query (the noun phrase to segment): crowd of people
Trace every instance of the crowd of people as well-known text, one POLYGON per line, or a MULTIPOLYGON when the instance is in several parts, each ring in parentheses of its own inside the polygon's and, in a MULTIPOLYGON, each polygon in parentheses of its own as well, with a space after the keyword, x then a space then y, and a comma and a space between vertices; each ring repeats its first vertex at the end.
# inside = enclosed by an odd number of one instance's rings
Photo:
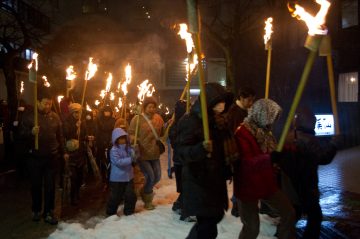
POLYGON ((60 116, 52 111, 52 96, 48 89, 39 90, 37 106, 38 112, 38 127, 34 123, 34 111, 30 109, 24 111, 16 130, 17 139, 27 150, 27 164, 31 183, 32 209, 32 221, 40 221, 43 216, 45 223, 55 225, 59 222, 54 214, 56 181, 62 189, 68 183, 63 175, 67 175, 71 184, 69 196, 71 205, 78 205, 80 198, 80 190, 89 174, 102 181, 110 191, 106 211, 107 216, 116 214, 119 204, 124 204, 124 215, 134 214, 138 196, 142 198, 145 210, 154 210, 154 187, 161 179, 160 155, 165 151, 161 138, 166 131, 165 124, 169 129, 169 138, 173 152, 172 156, 178 196, 171 209, 180 215, 180 220, 195 222, 186 238, 216 238, 218 234, 217 225, 222 219, 229 207, 228 183, 232 182, 233 190, 231 215, 240 218, 243 225, 238 239, 254 239, 258 237, 260 224, 259 215, 260 205, 267 205, 280 219, 276 235, 280 239, 295 239, 295 224, 303 215, 307 215, 307 225, 302 238, 319 239, 322 217, 319 195, 317 169, 319 164, 329 164, 337 153, 336 141, 320 142, 314 133, 315 117, 309 108, 299 108, 282 152, 276 151, 277 142, 272 132, 272 127, 280 116, 282 109, 275 101, 268 99, 256 99, 255 90, 248 88, 241 89, 236 98, 221 85, 209 82, 205 87, 210 139, 205 141, 203 129, 200 97, 193 103, 189 112, 186 112, 186 101, 176 101, 172 120, 163 119, 157 112, 158 103, 154 97, 148 97, 141 103, 142 111, 125 119, 117 115, 109 105, 103 105, 98 112, 85 112, 79 103, 67 101, 60 116), (134 165, 139 167, 146 180, 138 195, 134 189, 134 165), (36 135, 38 139, 38 147, 33 143, 36 135))

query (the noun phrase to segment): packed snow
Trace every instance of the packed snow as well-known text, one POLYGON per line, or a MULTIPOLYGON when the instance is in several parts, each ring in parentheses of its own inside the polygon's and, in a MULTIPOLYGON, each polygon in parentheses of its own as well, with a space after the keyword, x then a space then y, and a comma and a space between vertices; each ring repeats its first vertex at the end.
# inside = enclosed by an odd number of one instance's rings
MULTIPOLYGON (((72 221, 65 221, 60 222, 56 230, 48 237, 51 239, 80 239, 84 238, 91 239, 101 239, 105 238, 110 239, 170 239, 185 239, 194 223, 179 221, 179 215, 171 210, 172 204, 177 198, 175 179, 169 179, 166 172, 167 166, 166 152, 161 158, 162 168, 162 179, 156 187, 155 192, 154 204, 156 205, 156 209, 151 211, 144 210, 141 198, 137 202, 135 214, 128 216, 122 215, 122 207, 120 206, 118 210, 118 215, 111 216, 106 218, 102 215, 91 218, 83 224, 72 221)), ((242 227, 240 219, 232 216, 229 209, 222 221, 218 225, 218 239, 224 239, 237 238, 242 227)), ((276 230, 276 221, 264 215, 260 215, 261 224, 258 239, 264 239, 277 238, 273 236, 276 230)), ((232 184, 229 184, 229 196, 232 196, 232 184)))

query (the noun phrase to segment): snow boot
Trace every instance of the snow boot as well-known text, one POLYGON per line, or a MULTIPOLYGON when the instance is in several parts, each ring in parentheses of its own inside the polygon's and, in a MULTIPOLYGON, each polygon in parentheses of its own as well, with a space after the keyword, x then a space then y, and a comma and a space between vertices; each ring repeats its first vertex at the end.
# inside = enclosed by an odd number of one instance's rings
POLYGON ((147 193, 142 193, 141 195, 145 205, 144 204, 144 208, 148 210, 152 210, 156 208, 155 207, 152 203, 153 197, 154 197, 154 193, 150 193, 146 194, 147 193))

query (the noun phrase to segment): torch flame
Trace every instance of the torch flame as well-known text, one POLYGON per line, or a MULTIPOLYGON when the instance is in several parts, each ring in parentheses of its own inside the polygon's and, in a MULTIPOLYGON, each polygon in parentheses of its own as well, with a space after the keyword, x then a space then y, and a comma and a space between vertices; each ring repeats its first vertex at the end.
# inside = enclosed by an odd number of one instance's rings
MULTIPOLYGON (((193 57, 192 61, 189 64, 189 60, 187 57, 186 62, 188 62, 188 64, 186 64, 186 72, 189 72, 189 68, 190 69, 190 73, 193 72, 193 71, 196 67, 198 64, 198 58, 197 54, 194 54, 193 57)), ((187 74, 187 78, 190 77, 187 74)), ((189 79, 187 79, 185 79, 187 80, 189 79)))
POLYGON ((57 97, 58 102, 60 105, 61 100, 65 97, 62 95, 61 95, 57 97))
POLYGON ((265 32, 264 39, 264 43, 265 45, 270 41, 272 33, 273 33, 272 26, 273 19, 274 18, 270 17, 265 21, 265 29, 264 27, 265 32))
POLYGON ((48 81, 46 76, 42 76, 42 78, 44 81, 44 86, 46 87, 50 87, 51 86, 49 82, 48 81))
POLYGON ((317 35, 326 35, 328 31, 325 25, 326 21, 325 20, 328 10, 331 4, 329 1, 325 0, 316 0, 316 4, 317 2, 321 6, 319 11, 318 12, 315 17, 308 13, 304 8, 297 4, 295 4, 295 9, 293 8, 288 4, 289 11, 290 11, 292 16, 304 21, 309 29, 308 34, 312 36, 317 35))
POLYGON ((152 96, 155 91, 155 90, 154 86, 150 83, 148 85, 149 80, 147 78, 146 80, 141 83, 141 84, 137 86, 139 90, 138 97, 139 101, 142 102, 144 100, 145 96, 148 97, 152 96))
POLYGON ((122 98, 119 97, 118 106, 118 108, 122 108, 123 103, 122 102, 122 98))
POLYGON ((110 100, 113 101, 115 100, 115 95, 112 91, 110 94, 110 100))
POLYGON ((34 52, 32 56, 32 62, 28 65, 28 69, 31 69, 33 66, 33 62, 35 65, 35 70, 38 71, 38 53, 34 52))
POLYGON ((130 66, 129 62, 125 68, 125 78, 128 85, 131 81, 132 73, 131 64, 130 66))
POLYGON ((86 105, 86 110, 91 112, 92 111, 91 107, 87 104, 86 105))
POLYGON ((109 75, 107 79, 106 88, 106 92, 109 92, 111 88, 112 80, 113 78, 112 73, 109 73, 109 75))
POLYGON ((166 107, 166 110, 165 115, 168 115, 170 112, 168 107, 166 107))
POLYGON ((75 73, 74 68, 71 64, 66 70, 66 80, 72 81, 73 80, 76 78, 76 71, 75 73))
POLYGON ((101 103, 100 102, 99 100, 95 100, 94 104, 97 106, 101 103))
POLYGON ((104 99, 106 95, 106 91, 105 90, 101 90, 100 96, 103 100, 104 99))
POLYGON ((20 94, 22 94, 24 90, 24 81, 21 81, 20 94))
POLYGON ((92 62, 93 58, 91 57, 89 57, 89 61, 88 68, 85 74, 85 80, 90 80, 95 74, 97 70, 97 65, 92 62))
POLYGON ((180 26, 180 29, 177 35, 180 35, 181 39, 184 39, 186 42, 187 52, 190 53, 191 53, 194 47, 195 47, 194 44, 192 37, 192 34, 187 31, 188 29, 188 28, 187 24, 183 23, 178 25, 180 26))

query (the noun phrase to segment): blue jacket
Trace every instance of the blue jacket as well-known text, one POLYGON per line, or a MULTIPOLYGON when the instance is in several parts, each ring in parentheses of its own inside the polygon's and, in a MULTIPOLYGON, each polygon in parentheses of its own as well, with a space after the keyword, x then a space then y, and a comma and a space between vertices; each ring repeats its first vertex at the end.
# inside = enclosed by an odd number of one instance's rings
POLYGON ((134 175, 132 165, 132 149, 130 145, 116 145, 116 141, 120 136, 128 135, 123 129, 119 128, 115 128, 112 133, 112 141, 113 145, 110 152, 111 171, 110 172, 110 182, 128 182, 133 179, 134 175), (126 151, 126 147, 128 147, 128 152, 126 151))

